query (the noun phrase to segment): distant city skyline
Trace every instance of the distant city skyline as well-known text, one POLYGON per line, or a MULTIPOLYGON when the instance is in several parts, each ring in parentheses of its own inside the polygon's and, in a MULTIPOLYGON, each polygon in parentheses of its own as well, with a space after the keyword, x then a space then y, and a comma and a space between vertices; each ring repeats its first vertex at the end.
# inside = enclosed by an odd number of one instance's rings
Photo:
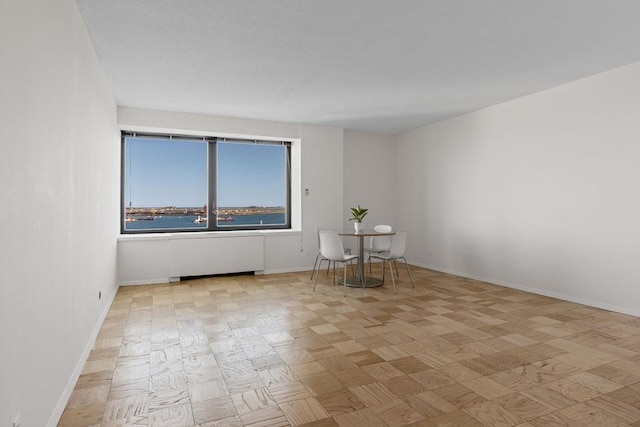
MULTIPOLYGON (((207 174, 207 143, 199 141, 192 141, 140 138, 127 138, 125 146, 125 172, 124 201, 126 207, 158 207, 201 207, 207 204, 208 197, 207 190, 208 183, 207 174)), ((218 178, 217 201, 218 207, 274 206, 284 206, 286 202, 284 147, 273 145, 263 145, 228 143, 218 143, 218 178)))
MULTIPOLYGON (((206 204, 190 206, 184 205, 175 205, 141 206, 136 206, 132 204, 131 207, 133 209, 160 209, 165 208, 188 209, 201 209, 206 204)), ((243 205, 241 206, 218 206, 218 210, 225 209, 232 209, 257 208, 286 208, 285 206, 279 205, 243 205)), ((128 204, 125 208, 129 208, 128 204)))

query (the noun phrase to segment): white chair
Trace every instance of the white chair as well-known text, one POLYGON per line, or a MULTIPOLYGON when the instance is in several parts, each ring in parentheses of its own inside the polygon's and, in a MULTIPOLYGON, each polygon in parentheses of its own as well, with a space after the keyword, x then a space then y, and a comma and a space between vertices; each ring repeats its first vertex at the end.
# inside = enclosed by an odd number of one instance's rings
MULTIPOLYGON (((321 252, 318 252, 314 264, 310 280, 314 280, 314 275, 319 271, 322 261, 328 261, 327 270, 327 274, 329 270, 332 262, 321 256, 321 252)), ((317 237, 318 246, 320 249, 320 239, 319 232, 320 228, 315 226, 315 230, 317 237)), ((344 248, 345 254, 351 254, 351 249, 349 248, 344 248)), ((335 270, 335 263, 334 268, 335 270)))
MULTIPOLYGON (((370 273, 371 275, 371 254, 383 254, 389 251, 391 246, 392 238, 391 234, 388 236, 372 236, 370 239, 370 247, 364 250, 369 253, 368 261, 370 273)), ((377 225, 373 228, 376 232, 385 233, 389 233, 392 231, 392 227, 389 225, 377 225)))
MULTIPOLYGON (((357 255, 349 255, 345 253, 342 243, 337 232, 328 230, 321 230, 318 232, 319 238, 320 253, 324 260, 325 259, 331 262, 342 262, 344 269, 343 285, 344 289, 344 296, 346 296, 346 285, 347 263, 359 258, 357 255)), ((315 278, 313 290, 315 292, 318 276, 318 272, 315 278)), ((335 267, 334 269, 333 284, 335 284, 335 267)))
POLYGON ((406 244, 408 232, 407 230, 399 230, 393 237, 390 250, 387 255, 381 254, 373 254, 369 256, 372 258, 376 258, 381 260, 383 264, 382 266, 383 280, 384 283, 385 271, 385 262, 388 262, 395 295, 397 292, 396 285, 393 273, 392 261, 403 260, 406 266, 410 279, 413 288, 415 288, 413 280, 406 258, 403 256, 406 249, 406 244))

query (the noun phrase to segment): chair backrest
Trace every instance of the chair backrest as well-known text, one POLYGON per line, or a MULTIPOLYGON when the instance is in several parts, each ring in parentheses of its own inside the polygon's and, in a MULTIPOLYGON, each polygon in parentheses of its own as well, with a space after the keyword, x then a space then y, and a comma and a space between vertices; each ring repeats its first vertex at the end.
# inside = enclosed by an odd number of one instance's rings
POLYGON ((321 252, 322 256, 330 260, 344 260, 344 249, 341 241, 339 237, 337 232, 329 230, 321 230, 318 232, 319 238, 320 254, 321 252))
POLYGON ((319 247, 320 249, 320 237, 319 232, 321 229, 321 228, 317 226, 315 227, 315 231, 317 238, 318 249, 319 247))
MULTIPOLYGON (((392 236, 372 236, 370 240, 370 246, 373 250, 380 251, 387 251, 390 249, 392 241, 392 236)), ((392 227, 389 225, 377 225, 373 228, 376 232, 387 233, 392 231, 392 227)))
POLYGON ((396 232, 396 233, 393 237, 389 255, 390 258, 396 258, 403 257, 406 249, 406 244, 408 232, 407 230, 401 230, 396 232))
POLYGON ((315 231, 317 238, 318 249, 319 247, 320 249, 320 236, 319 232, 323 230, 330 230, 331 228, 324 226, 315 226, 315 231))

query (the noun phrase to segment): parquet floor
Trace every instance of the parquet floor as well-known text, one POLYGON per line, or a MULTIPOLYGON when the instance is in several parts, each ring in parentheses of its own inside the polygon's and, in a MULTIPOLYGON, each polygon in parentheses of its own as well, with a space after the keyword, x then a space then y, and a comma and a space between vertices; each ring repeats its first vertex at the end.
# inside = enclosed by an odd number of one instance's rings
POLYGON ((389 284, 375 289, 348 289, 344 299, 341 286, 331 286, 329 276, 321 275, 315 294, 307 272, 259 276, 231 276, 199 279, 172 284, 120 288, 60 422, 59 426, 391 426, 457 427, 478 426, 640 426, 640 318, 629 316, 413 267, 416 289, 412 289, 403 270, 396 297, 389 284))

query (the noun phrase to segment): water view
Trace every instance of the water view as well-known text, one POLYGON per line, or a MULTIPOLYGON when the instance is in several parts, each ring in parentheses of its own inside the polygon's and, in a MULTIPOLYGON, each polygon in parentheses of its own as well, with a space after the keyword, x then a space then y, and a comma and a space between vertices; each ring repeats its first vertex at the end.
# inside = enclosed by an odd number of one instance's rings
MULTIPOLYGON (((149 216, 139 216, 133 215, 128 217, 126 224, 126 230, 177 229, 183 228, 204 229, 208 228, 206 219, 198 215, 189 215, 177 216, 173 215, 165 216, 160 215, 155 217, 149 216)), ((262 214, 249 215, 227 216, 221 217, 222 221, 217 222, 219 227, 227 227, 231 228, 239 226, 254 225, 270 225, 285 224, 285 213, 264 213, 262 214)))

